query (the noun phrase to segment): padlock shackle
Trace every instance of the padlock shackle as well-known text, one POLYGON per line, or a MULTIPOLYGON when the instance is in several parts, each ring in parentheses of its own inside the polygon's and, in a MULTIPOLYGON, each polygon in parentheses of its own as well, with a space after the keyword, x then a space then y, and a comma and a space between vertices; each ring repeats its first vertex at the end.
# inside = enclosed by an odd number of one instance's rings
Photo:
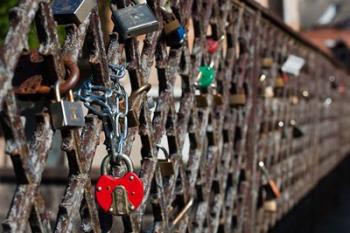
MULTIPOLYGON (((64 65, 67 70, 67 78, 64 80, 59 80, 55 85, 55 94, 57 99, 57 90, 56 85, 59 84, 59 90, 60 94, 63 94, 74 88, 78 82, 80 77, 80 71, 78 66, 76 62, 74 62, 72 57, 67 55, 64 59, 64 65)), ((38 90, 38 94, 47 94, 50 92, 50 88, 46 86, 41 86, 38 90)))
POLYGON ((61 99, 60 86, 60 81, 58 80, 55 85, 54 88, 55 93, 56 101, 59 102, 63 99, 61 99))
POLYGON ((65 93, 70 90, 74 88, 78 82, 80 77, 80 71, 78 66, 76 62, 75 63, 72 56, 66 56, 64 59, 64 65, 67 70, 67 78, 60 86, 60 91, 61 93, 65 93))
POLYGON ((160 144, 156 144, 156 148, 161 150, 164 154, 166 159, 169 159, 169 154, 167 150, 161 145, 160 144))
MULTIPOLYGON (((119 154, 117 157, 118 160, 123 160, 127 168, 128 172, 133 172, 134 170, 132 161, 130 157, 124 154, 119 154)), ((110 163, 111 159, 111 155, 106 155, 102 161, 101 166, 101 174, 105 175, 109 173, 108 172, 107 170, 111 168, 107 166, 109 166, 111 165, 110 163)))

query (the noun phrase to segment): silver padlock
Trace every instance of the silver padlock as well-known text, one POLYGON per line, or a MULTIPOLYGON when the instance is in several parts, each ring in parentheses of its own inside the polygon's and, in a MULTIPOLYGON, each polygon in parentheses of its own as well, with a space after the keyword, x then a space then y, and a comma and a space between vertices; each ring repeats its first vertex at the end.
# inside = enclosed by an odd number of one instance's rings
POLYGON ((130 38, 149 33, 156 31, 159 27, 159 23, 151 10, 147 4, 136 4, 138 5, 131 6, 117 10, 112 12, 112 17, 113 21, 116 25, 116 30, 121 36, 124 40, 130 38))
POLYGON ((61 97, 59 87, 59 82, 57 82, 55 86, 55 88, 56 102, 53 103, 49 106, 51 114, 52 124, 55 130, 56 129, 61 129, 67 127, 81 127, 85 124, 83 111, 83 107, 81 102, 74 102, 73 95, 72 91, 70 89, 70 101, 66 101, 61 99, 61 97))
POLYGON ((86 19, 93 8, 97 6, 97 1, 95 0, 54 0, 51 6, 53 11, 54 17, 58 24, 69 24, 71 23, 80 24, 86 19))

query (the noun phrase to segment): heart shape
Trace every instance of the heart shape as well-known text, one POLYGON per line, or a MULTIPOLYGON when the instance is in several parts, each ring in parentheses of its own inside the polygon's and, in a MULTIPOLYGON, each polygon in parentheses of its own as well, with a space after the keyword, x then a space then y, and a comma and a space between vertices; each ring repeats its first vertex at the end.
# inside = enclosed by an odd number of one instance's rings
POLYGON ((122 177, 115 177, 108 175, 104 175, 100 176, 97 182, 96 187, 95 196, 96 194, 96 200, 98 204, 105 212, 109 212, 111 206, 113 201, 113 192, 116 187, 120 185, 124 187, 127 192, 127 196, 130 203, 133 205, 134 209, 138 208, 142 202, 144 195, 144 189, 142 180, 133 172, 128 172, 122 177))

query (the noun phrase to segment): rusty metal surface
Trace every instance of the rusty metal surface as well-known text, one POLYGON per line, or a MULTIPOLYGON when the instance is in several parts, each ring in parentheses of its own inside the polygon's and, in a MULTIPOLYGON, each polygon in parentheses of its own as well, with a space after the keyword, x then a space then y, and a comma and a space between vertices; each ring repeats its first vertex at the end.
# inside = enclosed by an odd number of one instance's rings
MULTIPOLYGON (((122 63, 126 59, 132 93, 150 82, 152 66, 156 66, 159 85, 159 95, 154 113, 149 108, 146 95, 142 95, 133 108, 139 123, 130 128, 125 153, 129 155, 137 134, 141 137, 142 148, 140 152, 142 160, 139 174, 145 184, 145 195, 143 203, 137 211, 114 222, 114 229, 126 232, 266 232, 279 220, 324 176, 341 161, 350 149, 350 106, 346 104, 350 99, 348 74, 328 57, 302 39, 250 1, 210 0, 193 0, 172 1, 172 7, 183 23, 193 22, 194 38, 179 49, 168 49, 160 31, 149 34, 144 39, 140 50, 140 41, 132 39, 120 44, 116 33, 111 34, 108 41, 104 40, 98 9, 93 9, 89 16, 79 27, 72 25, 66 27, 66 37, 63 45, 59 43, 57 29, 48 1, 34 0, 20 0, 18 5, 10 13, 10 28, 0 54, 0 99, 2 115, 1 125, 6 139, 6 152, 12 159, 17 185, 7 218, 2 224, 4 232, 28 232, 28 222, 32 232, 108 232, 112 227, 112 217, 99 212, 95 202, 91 174, 91 164, 93 159, 104 155, 95 154, 102 128, 100 119, 90 114, 85 118, 86 124, 81 130, 62 130, 62 150, 66 153, 70 172, 66 180, 67 186, 55 219, 50 215, 39 189, 43 176, 48 152, 52 144, 53 133, 46 101, 36 111, 36 120, 32 122, 24 121, 12 83, 16 71, 21 65, 19 61, 24 49, 28 49, 27 36, 32 23, 36 24, 40 46, 38 50, 45 60, 42 76, 52 85, 56 79, 63 79, 66 75, 64 64, 65 58, 70 57, 75 64, 88 57, 94 79, 107 87, 111 85, 108 74, 108 63, 122 63), (281 188, 282 195, 277 201, 278 209, 270 213, 259 204, 259 188, 263 185, 257 162, 263 160, 281 188), (274 84, 280 67, 289 53, 303 57, 307 62, 299 77, 289 77, 284 89, 275 91, 275 97, 263 97, 263 92, 274 84), (213 59, 216 72, 216 85, 197 98, 195 84, 199 66, 208 63, 213 59), (175 172, 172 177, 163 177, 157 163, 157 146, 165 134, 175 172), (214 40, 226 35, 225 44, 215 55, 207 54, 205 46, 208 27, 214 40), (273 58, 273 65, 266 69, 268 80, 261 81, 263 57, 273 58), (246 95, 247 103, 240 107, 231 103, 231 96, 238 93, 246 95), (174 97, 175 81, 180 76, 182 94, 179 100, 174 97), (289 124, 293 119, 304 133, 303 137, 293 138, 294 126, 289 124), (190 145, 189 152, 185 156, 182 149, 187 141, 190 145), (329 77, 335 77, 339 88, 333 88, 329 77), (199 104, 198 99, 206 101, 205 105, 199 104), (285 127, 277 127, 281 121, 285 127), (28 134, 28 127, 33 131, 28 134), (179 101, 179 109, 175 104, 179 101)), ((160 22, 163 22, 160 7, 163 1, 147 1, 160 22)), ((112 1, 112 9, 125 7, 130 1, 112 1)))

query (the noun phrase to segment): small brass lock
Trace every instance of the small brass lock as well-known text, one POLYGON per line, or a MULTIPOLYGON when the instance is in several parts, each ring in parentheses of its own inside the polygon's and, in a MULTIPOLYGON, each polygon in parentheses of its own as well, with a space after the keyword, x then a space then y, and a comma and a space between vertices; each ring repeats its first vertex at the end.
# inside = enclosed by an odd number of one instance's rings
POLYGON ((262 67, 266 69, 268 69, 272 67, 274 62, 274 61, 272 57, 266 57, 262 59, 262 67))
POLYGON ((55 86, 55 88, 56 102, 51 104, 49 106, 51 114, 52 124, 54 128, 55 129, 59 129, 67 127, 81 127, 85 125, 83 110, 83 107, 81 102, 74 102, 73 95, 72 91, 70 89, 69 93, 70 97, 70 101, 66 101, 61 99, 61 97, 59 87, 59 82, 57 82, 55 86))
POLYGON ((175 171, 171 160, 167 151, 164 147, 159 144, 157 144, 156 147, 164 152, 165 159, 158 159, 158 165, 161 172, 162 176, 167 177, 171 176, 175 174, 175 171))
POLYGON ((274 93, 274 96, 277 97, 283 97, 284 92, 285 82, 282 76, 278 76, 275 81, 274 90, 273 89, 274 93))
POLYGON ((246 95, 243 93, 238 93, 231 95, 230 100, 230 106, 233 107, 241 107, 245 105, 246 103, 246 95))
POLYGON ((285 84, 283 78, 280 76, 276 78, 275 83, 275 88, 284 88, 285 84))
POLYGON ((204 108, 208 107, 208 103, 207 96, 203 94, 199 94, 201 95, 197 95, 195 96, 196 102, 196 106, 199 108, 204 108))
POLYGON ((213 98, 214 104, 218 106, 223 105, 224 101, 223 100, 223 96, 221 94, 217 93, 213 95, 213 98))

